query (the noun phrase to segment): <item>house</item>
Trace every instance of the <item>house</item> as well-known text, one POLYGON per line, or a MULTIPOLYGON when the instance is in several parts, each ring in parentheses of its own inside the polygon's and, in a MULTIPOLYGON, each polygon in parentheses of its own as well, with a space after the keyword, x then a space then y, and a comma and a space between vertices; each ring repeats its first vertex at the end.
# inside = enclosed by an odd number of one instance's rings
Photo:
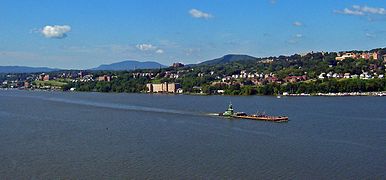
POLYGON ((233 77, 228 76, 223 78, 222 77, 222 82, 230 81, 232 78, 233 77))
POLYGON ((372 59, 375 60, 379 60, 380 59, 380 55, 379 52, 374 52, 372 55, 372 59))
POLYGON ((255 74, 250 74, 252 73, 248 74, 248 78, 256 78, 258 76, 255 74))
POLYGON ((193 89, 193 91, 197 93, 201 93, 202 94, 203 93, 202 88, 203 87, 198 86, 194 86, 193 89))
POLYGON ((257 79, 253 79, 251 80, 254 85, 262 85, 263 83, 263 82, 257 79))
POLYGON ((46 74, 43 79, 43 81, 49 81, 51 79, 50 76, 51 75, 46 74))
POLYGON ((29 87, 30 89, 31 85, 28 81, 24 81, 24 88, 28 89, 29 87))
POLYGON ((305 75, 301 76, 286 76, 288 77, 284 78, 284 82, 288 82, 293 83, 301 81, 305 81, 307 80, 307 76, 305 75))
POLYGON ((356 59, 357 57, 358 56, 354 53, 348 52, 350 53, 345 53, 341 56, 339 56, 335 58, 337 61, 341 61, 349 58, 356 59))
POLYGON ((182 88, 178 88, 176 92, 176 93, 181 94, 184 92, 182 88))
POLYGON ((83 76, 80 80, 82 82, 87 82, 94 81, 93 76, 94 75, 87 75, 83 76))
POLYGON ((334 73, 330 72, 326 75, 327 77, 328 78, 332 78, 333 74, 334 73))
POLYGON ((277 77, 273 76, 272 77, 268 77, 264 79, 266 80, 270 83, 274 83, 278 81, 279 79, 277 77))
POLYGON ((349 73, 344 73, 343 79, 344 78, 348 79, 351 78, 351 74, 349 73))
POLYGON ((220 94, 224 94, 225 92, 225 90, 217 90, 217 93, 220 94))
POLYGON ((370 79, 373 77, 367 73, 369 72, 364 72, 360 75, 360 79, 370 79))
POLYGON ((379 67, 375 64, 370 64, 368 68, 371 70, 375 70, 379 67))
POLYGON ((317 77, 320 79, 325 79, 325 77, 326 73, 322 73, 317 77))
POLYGON ((364 59, 368 59, 366 60, 370 59, 370 55, 371 57, 370 53, 367 53, 363 52, 360 56, 360 58, 364 59))
POLYGON ((105 75, 101 76, 99 76, 98 79, 98 81, 103 81, 110 82, 111 80, 111 76, 105 75))
POLYGON ((51 79, 50 75, 46 74, 42 73, 44 74, 40 74, 38 78, 39 81, 49 81, 51 79))
POLYGON ((351 78, 356 79, 358 79, 359 76, 356 74, 355 74, 351 76, 351 78))

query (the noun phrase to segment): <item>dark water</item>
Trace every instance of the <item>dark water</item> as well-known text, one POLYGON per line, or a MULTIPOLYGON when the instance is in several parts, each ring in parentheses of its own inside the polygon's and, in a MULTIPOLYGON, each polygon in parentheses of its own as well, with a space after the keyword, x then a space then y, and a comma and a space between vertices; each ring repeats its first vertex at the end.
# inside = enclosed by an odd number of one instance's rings
POLYGON ((74 93, 48 92, 0 91, 0 179, 59 179, 63 178, 98 179, 114 178, 157 179, 255 179, 259 178, 280 179, 341 179, 386 178, 386 97, 303 97, 277 99, 272 97, 262 97, 188 96, 124 94, 74 93), (264 109, 268 114, 289 115, 291 122, 282 124, 243 120, 231 120, 204 115, 211 112, 219 112, 224 110, 231 100, 237 110, 253 113, 258 109, 264 109))

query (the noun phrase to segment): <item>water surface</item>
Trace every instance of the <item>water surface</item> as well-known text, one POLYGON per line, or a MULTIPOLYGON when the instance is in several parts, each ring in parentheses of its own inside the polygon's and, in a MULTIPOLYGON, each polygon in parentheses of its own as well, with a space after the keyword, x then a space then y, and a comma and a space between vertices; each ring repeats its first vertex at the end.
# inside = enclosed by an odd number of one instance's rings
POLYGON ((108 178, 195 179, 199 178, 222 179, 254 179, 258 178, 297 179, 386 178, 386 97, 286 97, 279 99, 272 97, 257 97, 197 96, 173 95, 118 94, 10 91, 0 91, 0 179, 45 179, 60 178, 103 179, 108 178), (290 123, 277 123, 243 120, 231 120, 207 115, 208 113, 224 111, 229 103, 233 103, 236 110, 254 113, 259 109, 275 115, 286 115, 290 117, 290 123))

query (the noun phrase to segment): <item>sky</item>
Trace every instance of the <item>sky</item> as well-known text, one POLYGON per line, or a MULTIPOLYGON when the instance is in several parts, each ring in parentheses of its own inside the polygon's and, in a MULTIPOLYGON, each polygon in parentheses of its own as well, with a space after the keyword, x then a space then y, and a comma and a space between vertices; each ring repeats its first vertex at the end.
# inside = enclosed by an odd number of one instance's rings
POLYGON ((74 69, 88 69, 104 64, 108 64, 125 60, 154 61, 167 65, 177 62, 190 64, 221 57, 227 54, 244 54, 261 57, 307 53, 313 51, 369 50, 375 48, 386 47, 386 0, 237 0, 75 0, 0 0, 0 66, 17 65, 39 67, 48 67, 74 69))

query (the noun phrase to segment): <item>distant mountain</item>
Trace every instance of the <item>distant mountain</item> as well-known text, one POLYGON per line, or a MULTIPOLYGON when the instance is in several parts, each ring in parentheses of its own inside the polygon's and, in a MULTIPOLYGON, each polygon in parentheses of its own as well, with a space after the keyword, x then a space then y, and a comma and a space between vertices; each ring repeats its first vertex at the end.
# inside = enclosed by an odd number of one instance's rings
POLYGON ((164 68, 168 66, 166 66, 156 62, 151 61, 143 62, 128 60, 129 61, 125 61, 111 64, 106 65, 102 65, 96 68, 90 69, 93 70, 104 70, 117 71, 125 70, 144 69, 151 69, 164 68))
POLYGON ((198 64, 199 65, 212 65, 228 63, 237 61, 252 60, 257 60, 257 58, 250 56, 246 55, 242 55, 231 54, 227 55, 226 55, 220 58, 215 59, 206 61, 198 64))
POLYGON ((17 66, 0 66, 0 73, 31 73, 46 72, 50 72, 59 70, 60 69, 56 69, 44 67, 35 67, 17 66))

